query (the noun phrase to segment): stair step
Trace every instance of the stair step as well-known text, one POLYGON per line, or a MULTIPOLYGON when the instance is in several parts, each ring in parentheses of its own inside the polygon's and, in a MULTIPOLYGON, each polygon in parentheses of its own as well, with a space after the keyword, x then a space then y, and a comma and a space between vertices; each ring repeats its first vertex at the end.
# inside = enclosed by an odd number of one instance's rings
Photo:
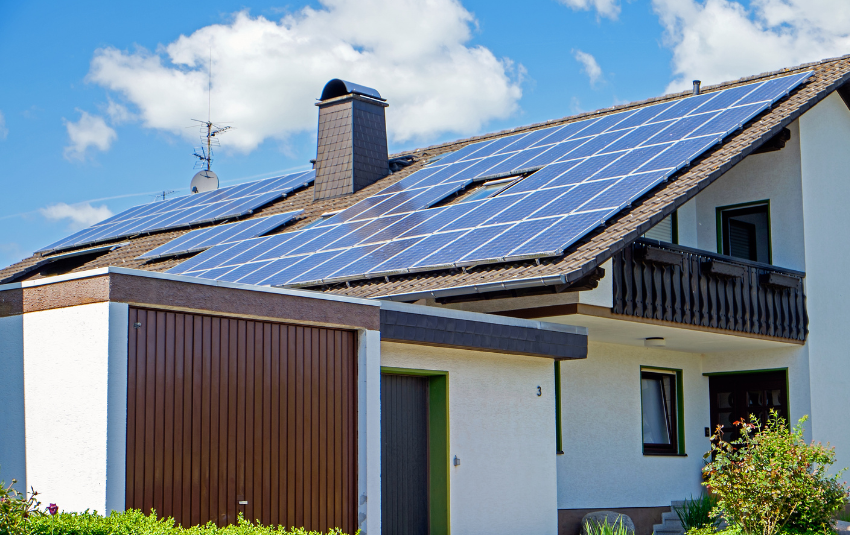
POLYGON ((682 507, 684 504, 684 500, 671 501, 671 511, 662 513, 662 523, 653 526, 653 535, 683 535, 685 530, 675 510, 676 507, 682 507))

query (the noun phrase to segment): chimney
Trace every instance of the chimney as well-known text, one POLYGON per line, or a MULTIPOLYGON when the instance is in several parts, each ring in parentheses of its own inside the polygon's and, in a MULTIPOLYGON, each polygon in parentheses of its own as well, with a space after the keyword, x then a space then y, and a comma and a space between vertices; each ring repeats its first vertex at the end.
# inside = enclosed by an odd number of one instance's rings
POLYGON ((693 95, 699 95, 700 93, 700 89, 701 81, 699 80, 693 80, 693 95))
POLYGON ((386 102, 375 89, 337 79, 328 82, 324 88, 319 103, 318 145, 315 165, 316 173, 314 192, 314 200, 336 197, 351 194, 375 182, 389 174, 385 113, 386 102))

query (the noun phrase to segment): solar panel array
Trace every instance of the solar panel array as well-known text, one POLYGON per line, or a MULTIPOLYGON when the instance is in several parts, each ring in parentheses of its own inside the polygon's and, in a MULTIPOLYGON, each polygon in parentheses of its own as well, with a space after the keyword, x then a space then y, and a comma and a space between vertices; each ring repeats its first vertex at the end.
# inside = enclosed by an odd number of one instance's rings
POLYGON ((308 229, 216 246, 173 268, 170 272, 226 281, 266 285, 310 285, 377 276, 559 255, 569 246, 773 104, 812 74, 808 72, 662 103, 470 145, 414 173, 399 182, 308 229), (478 180, 531 173, 491 198, 429 208, 478 180))
POLYGON ((294 190, 311 183, 315 177, 315 172, 311 170, 284 176, 262 180, 158 202, 141 205, 131 208, 37 251, 41 253, 49 253, 65 249, 146 233, 224 220, 244 216, 294 190))
POLYGON ((261 236, 287 223, 302 213, 304 210, 300 210, 258 218, 191 231, 160 246, 138 257, 140 259, 150 260, 201 251, 216 245, 235 242, 261 236))

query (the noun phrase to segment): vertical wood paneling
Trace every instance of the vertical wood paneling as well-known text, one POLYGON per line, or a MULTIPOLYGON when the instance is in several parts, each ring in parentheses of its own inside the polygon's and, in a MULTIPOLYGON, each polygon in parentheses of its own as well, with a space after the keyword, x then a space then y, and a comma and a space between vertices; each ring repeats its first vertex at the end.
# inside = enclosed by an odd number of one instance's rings
MULTIPOLYGON (((656 246, 681 255, 680 263, 657 262, 645 259, 646 244, 636 242, 615 255, 612 262, 613 282, 613 313, 718 328, 728 330, 801 340, 806 340, 808 320, 806 313, 802 279, 792 288, 763 284, 760 278, 772 272, 783 273, 781 269, 772 270, 764 266, 742 263, 738 264, 744 271, 741 277, 713 274, 706 268, 708 263, 719 260, 710 253, 702 253, 668 244, 656 246)), ((723 257, 720 262, 735 264, 735 259, 723 257)))
POLYGON ((184 527, 212 521, 220 525, 235 523, 239 513, 268 525, 301 526, 322 532, 337 526, 350 534, 357 530, 357 460, 356 427, 357 375, 354 333, 345 331, 131 308, 128 343, 128 397, 126 507, 148 511, 154 507, 160 516, 171 516, 184 527))

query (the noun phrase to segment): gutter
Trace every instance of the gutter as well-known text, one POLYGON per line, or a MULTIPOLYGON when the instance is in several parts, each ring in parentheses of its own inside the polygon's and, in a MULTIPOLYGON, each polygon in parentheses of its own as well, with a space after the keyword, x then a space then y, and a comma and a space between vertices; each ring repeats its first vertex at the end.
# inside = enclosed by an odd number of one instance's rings
POLYGON ((522 279, 518 279, 507 281, 456 287, 426 291, 378 296, 372 299, 388 301, 415 301, 420 299, 449 297, 479 293, 485 293, 502 290, 522 289, 543 286, 567 285, 569 281, 567 275, 562 274, 522 279))

